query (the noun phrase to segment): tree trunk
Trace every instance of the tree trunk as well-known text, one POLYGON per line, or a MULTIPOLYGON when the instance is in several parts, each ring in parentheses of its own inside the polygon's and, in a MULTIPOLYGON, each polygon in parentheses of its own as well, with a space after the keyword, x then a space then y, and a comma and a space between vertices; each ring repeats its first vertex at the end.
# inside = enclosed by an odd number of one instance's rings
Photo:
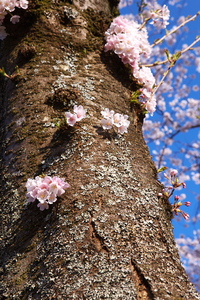
POLYGON ((12 78, 1 79, 1 209, 2 219, 1 274, 3 282, 1 290, 2 299, 86 299, 161 300, 200 299, 193 286, 189 281, 180 261, 172 231, 170 205, 156 196, 163 189, 156 176, 156 169, 152 161, 142 135, 143 114, 137 105, 130 106, 130 93, 136 89, 127 69, 115 55, 103 52, 104 34, 117 10, 117 1, 105 0, 76 0, 65 2, 31 2, 29 12, 23 12, 20 23, 16 25, 7 25, 10 34, 2 44, 0 64, 12 78), (35 203, 26 204, 26 180, 42 174, 63 176, 71 186, 50 209, 41 212, 35 203), (116 112, 129 115, 131 123, 128 134, 118 135, 111 130, 107 133, 100 128, 101 112, 104 108, 112 109, 116 112), (75 104, 80 105, 87 109, 87 117, 73 127, 64 126, 64 112, 71 111, 75 104), (15 70, 17 65, 19 73, 15 70))

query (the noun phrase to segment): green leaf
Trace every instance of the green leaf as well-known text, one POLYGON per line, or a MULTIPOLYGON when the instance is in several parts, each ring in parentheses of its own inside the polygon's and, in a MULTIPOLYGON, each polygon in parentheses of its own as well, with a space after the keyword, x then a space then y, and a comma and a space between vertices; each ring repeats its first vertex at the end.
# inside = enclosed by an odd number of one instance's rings
POLYGON ((170 53, 168 49, 165 49, 165 53, 167 57, 167 58, 170 62, 170 53))
POLYGON ((168 167, 162 167, 157 170, 158 174, 160 172, 166 171, 164 170, 168 169, 168 167))
POLYGON ((130 101, 133 102, 139 103, 139 100, 138 99, 141 94, 141 92, 142 91, 138 90, 136 91, 131 94, 131 97, 130 101))

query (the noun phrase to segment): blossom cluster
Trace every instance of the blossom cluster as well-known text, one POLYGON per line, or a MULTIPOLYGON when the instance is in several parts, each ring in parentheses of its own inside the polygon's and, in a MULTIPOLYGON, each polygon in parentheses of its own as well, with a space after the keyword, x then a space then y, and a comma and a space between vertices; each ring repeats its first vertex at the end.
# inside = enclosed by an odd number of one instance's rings
POLYGON ((162 8, 158 3, 155 7, 155 3, 153 6, 153 7, 148 3, 143 13, 143 16, 147 18, 152 20, 150 24, 152 24, 158 29, 164 29, 169 23, 168 21, 170 17, 170 12, 167 6, 165 5, 164 4, 162 8))
MULTIPOLYGON (((158 196, 161 197, 167 197, 168 200, 173 194, 175 190, 181 186, 184 188, 186 188, 186 183, 184 182, 179 182, 178 173, 179 172, 175 169, 173 169, 168 173, 170 174, 164 174, 165 178, 166 178, 170 181, 171 185, 172 186, 166 187, 164 188, 163 193, 159 193, 158 196)), ((188 207, 189 206, 192 204, 188 201, 184 202, 182 202, 180 196, 176 196, 178 195, 174 196, 174 203, 170 205, 172 205, 172 212, 176 215, 178 216, 180 214, 185 218, 183 219, 188 220, 190 216, 179 208, 184 205, 188 207)))
POLYGON ((148 36, 146 28, 142 28, 141 25, 134 21, 130 21, 122 16, 118 16, 118 17, 114 19, 110 26, 110 28, 106 31, 105 36, 106 38, 105 51, 113 50, 121 59, 124 64, 128 64, 131 66, 133 75, 137 82, 142 85, 141 92, 141 99, 145 106, 148 112, 153 113, 155 110, 156 104, 156 100, 154 95, 152 95, 154 84, 155 86, 155 79, 149 67, 140 66, 142 57, 146 58, 150 57, 151 51, 151 47, 148 41, 148 36))
POLYGON ((70 126, 74 126, 76 123, 76 122, 80 121, 84 118, 86 117, 86 111, 83 107, 82 105, 77 106, 76 104, 73 109, 74 111, 74 113, 68 112, 65 113, 66 120, 68 125, 70 126))
POLYGON ((57 197, 63 195, 61 194, 65 193, 65 189, 69 188, 71 186, 62 178, 57 177, 59 176, 49 177, 51 176, 46 176, 43 178, 39 176, 38 176, 34 178, 36 179, 31 179, 29 178, 26 183, 27 193, 27 201, 29 202, 33 202, 37 199, 39 202, 37 205, 40 209, 42 211, 49 208, 49 204, 52 204, 57 201, 57 197))
POLYGON ((152 20, 152 22, 151 23, 158 28, 164 28, 162 29, 166 28, 166 27, 169 23, 168 21, 170 17, 170 12, 167 6, 165 4, 162 8, 155 11, 152 11, 150 17, 152 20))
POLYGON ((127 133, 127 130, 130 124, 130 122, 128 119, 128 115, 124 115, 117 113, 116 114, 113 110, 109 110, 108 108, 106 108, 100 113, 103 115, 104 119, 101 120, 101 124, 104 130, 105 129, 110 129, 114 126, 116 126, 118 130, 118 133, 123 134, 123 133, 127 133))
POLYGON ((15 15, 10 14, 17 8, 27 9, 28 7, 28 1, 26 0, 1 0, 0 3, 0 38, 1 40, 5 39, 7 35, 5 26, 2 26, 5 16, 9 13, 11 16, 10 21, 14 24, 18 23, 21 16, 15 15))

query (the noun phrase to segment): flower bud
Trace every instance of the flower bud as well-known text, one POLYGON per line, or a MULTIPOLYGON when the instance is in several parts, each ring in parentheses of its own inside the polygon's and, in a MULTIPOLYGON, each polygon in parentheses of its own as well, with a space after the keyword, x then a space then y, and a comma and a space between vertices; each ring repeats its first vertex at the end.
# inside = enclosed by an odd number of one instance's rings
POLYGON ((182 184, 183 188, 186 188, 186 183, 184 181, 182 184))
POLYGON ((184 212, 182 212, 182 214, 185 220, 188 220, 190 218, 189 214, 188 214, 184 212))
POLYGON ((175 169, 173 169, 170 173, 171 176, 176 176, 178 173, 179 172, 175 169))

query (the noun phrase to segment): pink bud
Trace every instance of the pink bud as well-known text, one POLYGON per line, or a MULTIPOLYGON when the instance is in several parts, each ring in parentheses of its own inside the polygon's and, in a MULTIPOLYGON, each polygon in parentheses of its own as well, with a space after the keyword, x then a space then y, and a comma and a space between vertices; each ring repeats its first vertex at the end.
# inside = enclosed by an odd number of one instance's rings
POLYGON ((178 173, 179 172, 175 169, 173 169, 170 173, 171 176, 176 176, 178 173))
POLYGON ((191 204, 192 203, 188 201, 184 203, 188 208, 191 204))
POLYGON ((168 179, 170 179, 166 173, 164 173, 164 177, 168 179))
POLYGON ((188 214, 184 212, 182 214, 185 220, 188 220, 190 218, 189 214, 188 214))
POLYGON ((158 197, 162 197, 163 194, 162 193, 158 193, 158 197))
POLYGON ((174 198, 177 202, 180 198, 180 197, 176 195, 174 198))
POLYGON ((184 181, 182 184, 183 188, 186 188, 186 183, 184 181))

